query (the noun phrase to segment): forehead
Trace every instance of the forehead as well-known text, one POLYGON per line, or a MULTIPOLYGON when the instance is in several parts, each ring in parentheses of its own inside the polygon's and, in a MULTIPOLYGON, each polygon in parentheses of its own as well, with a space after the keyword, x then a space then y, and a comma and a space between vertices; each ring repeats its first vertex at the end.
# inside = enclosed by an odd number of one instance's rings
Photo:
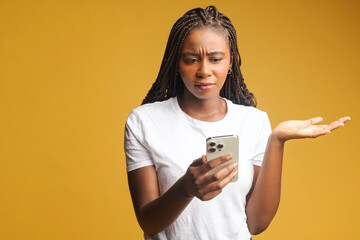
POLYGON ((229 49, 229 46, 226 34, 222 31, 217 30, 210 28, 201 28, 199 29, 195 29, 191 31, 189 35, 185 38, 182 48, 182 52, 189 51, 198 51, 205 50, 210 52, 213 51, 218 51, 220 50, 225 51, 229 49))

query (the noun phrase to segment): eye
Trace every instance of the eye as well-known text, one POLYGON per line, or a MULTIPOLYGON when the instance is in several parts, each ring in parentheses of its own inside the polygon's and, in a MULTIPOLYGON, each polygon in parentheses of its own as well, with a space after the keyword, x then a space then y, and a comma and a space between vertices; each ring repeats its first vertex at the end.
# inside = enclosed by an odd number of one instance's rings
POLYGON ((197 58, 185 58, 184 61, 185 63, 190 64, 195 63, 199 61, 197 58))
POLYGON ((211 62, 216 63, 220 62, 222 59, 223 58, 211 58, 211 60, 210 58, 211 62))
POLYGON ((195 63, 199 61, 197 58, 185 58, 184 61, 186 63, 195 63))

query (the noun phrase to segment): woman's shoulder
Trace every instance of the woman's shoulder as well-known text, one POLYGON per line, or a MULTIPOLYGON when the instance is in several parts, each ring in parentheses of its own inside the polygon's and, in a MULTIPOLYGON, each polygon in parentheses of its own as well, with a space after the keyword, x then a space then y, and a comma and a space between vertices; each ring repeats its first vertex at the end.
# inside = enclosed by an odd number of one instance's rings
POLYGON ((142 119, 146 119, 150 118, 152 119, 164 116, 165 115, 170 113, 174 108, 174 104, 175 98, 171 98, 163 101, 158 101, 151 103, 147 103, 139 106, 133 109, 132 110, 128 117, 128 121, 138 121, 142 119))
POLYGON ((162 101, 158 101, 151 103, 147 103, 139 106, 133 109, 132 112, 135 112, 139 114, 150 112, 158 112, 162 111, 167 110, 172 107, 173 101, 174 103, 175 98, 169 98, 169 99, 162 101))

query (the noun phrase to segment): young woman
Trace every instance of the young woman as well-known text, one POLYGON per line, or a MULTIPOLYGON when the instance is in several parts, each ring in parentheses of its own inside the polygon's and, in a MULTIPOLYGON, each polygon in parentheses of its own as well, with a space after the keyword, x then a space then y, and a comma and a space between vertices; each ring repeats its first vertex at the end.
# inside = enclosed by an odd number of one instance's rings
POLYGON ((127 119, 125 134, 125 147, 129 186, 137 219, 147 239, 251 239, 251 234, 258 234, 266 229, 277 211, 280 197, 282 158, 285 141, 297 138, 316 137, 324 135, 341 126, 351 118, 345 117, 327 125, 316 125, 323 120, 319 117, 303 121, 287 121, 280 124, 272 130, 266 113, 255 108, 256 101, 245 85, 240 69, 240 56, 238 51, 236 31, 229 19, 211 5, 205 9, 197 8, 189 11, 175 23, 171 31, 158 77, 140 107, 134 109, 127 119), (232 159, 232 155, 226 155, 207 162, 205 154, 205 140, 209 137, 231 134, 239 136, 239 161, 222 168, 214 173, 209 173, 212 169, 232 159), (230 182, 237 175, 238 181, 230 182))

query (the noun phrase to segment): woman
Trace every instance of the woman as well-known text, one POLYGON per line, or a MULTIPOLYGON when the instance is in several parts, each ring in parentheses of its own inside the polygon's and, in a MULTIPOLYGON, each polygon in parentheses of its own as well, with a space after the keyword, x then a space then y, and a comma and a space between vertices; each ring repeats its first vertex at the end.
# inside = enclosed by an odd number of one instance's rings
POLYGON ((253 94, 248 91, 240 70, 240 57, 237 46, 236 32, 230 20, 211 5, 205 9, 197 8, 189 11, 175 23, 171 31, 158 77, 140 107, 134 109, 127 119, 125 134, 125 147, 129 185, 134 207, 138 221, 143 230, 146 239, 251 239, 251 234, 259 234, 267 228, 275 214, 279 203, 283 149, 285 141, 296 138, 319 137, 343 125, 351 118, 345 117, 327 125, 315 125, 322 121, 320 117, 302 121, 285 121, 272 130, 266 113, 255 108, 256 102, 253 94), (214 173, 209 173, 212 169, 232 159, 232 155, 226 155, 207 162, 205 154, 205 141, 207 137, 230 134, 239 135, 239 161, 222 168, 214 173), (239 180, 231 182, 237 174, 239 180))

